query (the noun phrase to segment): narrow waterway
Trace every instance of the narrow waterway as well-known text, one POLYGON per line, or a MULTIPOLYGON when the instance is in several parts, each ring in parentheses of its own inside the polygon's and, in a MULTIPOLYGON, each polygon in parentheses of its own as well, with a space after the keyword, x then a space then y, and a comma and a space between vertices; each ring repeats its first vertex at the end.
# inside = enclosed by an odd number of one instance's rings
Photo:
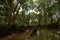
POLYGON ((20 33, 14 33, 11 35, 4 38, 0 38, 0 40, 59 40, 60 38, 59 34, 60 36, 60 29, 37 29, 37 31, 31 35, 30 34, 34 31, 29 32, 31 31, 26 30, 26 32, 20 33))
POLYGON ((31 39, 28 40, 59 40, 60 38, 59 34, 60 36, 60 31, 57 29, 40 29, 42 30, 37 30, 37 34, 36 32, 35 36, 29 38, 31 39))

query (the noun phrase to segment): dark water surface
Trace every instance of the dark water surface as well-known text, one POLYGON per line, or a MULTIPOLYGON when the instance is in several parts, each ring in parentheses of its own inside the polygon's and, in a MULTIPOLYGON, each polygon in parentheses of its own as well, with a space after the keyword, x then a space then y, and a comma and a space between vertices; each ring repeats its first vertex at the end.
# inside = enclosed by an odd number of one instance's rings
POLYGON ((40 31, 39 29, 39 33, 36 33, 38 34, 34 36, 29 39, 30 40, 59 40, 60 39, 60 35, 59 37, 60 33, 59 29, 41 29, 40 31))
POLYGON ((8 36, 4 38, 0 38, 0 40, 60 40, 60 29, 49 29, 43 28, 45 29, 40 29, 38 30, 37 28, 37 32, 33 33, 28 39, 28 37, 30 33, 28 30, 26 32, 20 33, 13 33, 13 34, 8 36))

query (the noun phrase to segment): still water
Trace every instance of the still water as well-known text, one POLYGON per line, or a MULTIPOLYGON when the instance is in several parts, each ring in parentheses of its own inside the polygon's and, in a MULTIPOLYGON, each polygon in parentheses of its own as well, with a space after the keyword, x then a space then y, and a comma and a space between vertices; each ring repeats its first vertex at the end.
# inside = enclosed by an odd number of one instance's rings
POLYGON ((59 40, 60 38, 59 34, 60 36, 60 31, 57 29, 40 29, 42 30, 37 30, 37 33, 33 36, 32 36, 27 40, 59 40))

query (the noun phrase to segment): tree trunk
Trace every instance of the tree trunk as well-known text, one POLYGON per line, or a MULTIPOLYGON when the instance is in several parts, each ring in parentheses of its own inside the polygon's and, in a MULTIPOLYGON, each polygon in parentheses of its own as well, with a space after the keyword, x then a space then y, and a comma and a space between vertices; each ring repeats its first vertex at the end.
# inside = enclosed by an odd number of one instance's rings
POLYGON ((8 18, 8 26, 11 26, 12 24, 12 13, 10 9, 9 8, 9 12, 8 15, 9 13, 8 18))

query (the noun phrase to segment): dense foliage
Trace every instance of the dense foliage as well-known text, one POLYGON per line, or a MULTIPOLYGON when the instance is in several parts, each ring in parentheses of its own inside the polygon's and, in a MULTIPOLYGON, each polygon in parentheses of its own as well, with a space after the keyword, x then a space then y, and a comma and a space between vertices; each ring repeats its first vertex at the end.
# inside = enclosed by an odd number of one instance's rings
MULTIPOLYGON (((50 27, 52 28, 53 27, 54 28, 55 27, 55 28, 60 28, 60 3, 59 3, 59 0, 0 0, 0 26, 1 27, 0 30, 2 30, 2 33, 5 32, 7 33, 7 32, 10 33, 11 31, 14 31, 14 32, 21 29, 19 29, 21 27, 21 28, 27 27, 28 28, 29 27, 29 28, 34 26, 34 29, 35 27, 39 26, 39 27, 43 27, 43 28, 48 27, 49 29, 50 27), (7 30, 9 30, 7 31, 7 30), (5 30, 5 31, 4 31, 5 30), (9 31, 9 32, 8 31, 9 31)), ((25 29, 24 29, 25 30, 25 29)), ((0 32, 1 32, 1 31, 0 32)), ((2 35, 3 35, 3 34, 2 35)))

